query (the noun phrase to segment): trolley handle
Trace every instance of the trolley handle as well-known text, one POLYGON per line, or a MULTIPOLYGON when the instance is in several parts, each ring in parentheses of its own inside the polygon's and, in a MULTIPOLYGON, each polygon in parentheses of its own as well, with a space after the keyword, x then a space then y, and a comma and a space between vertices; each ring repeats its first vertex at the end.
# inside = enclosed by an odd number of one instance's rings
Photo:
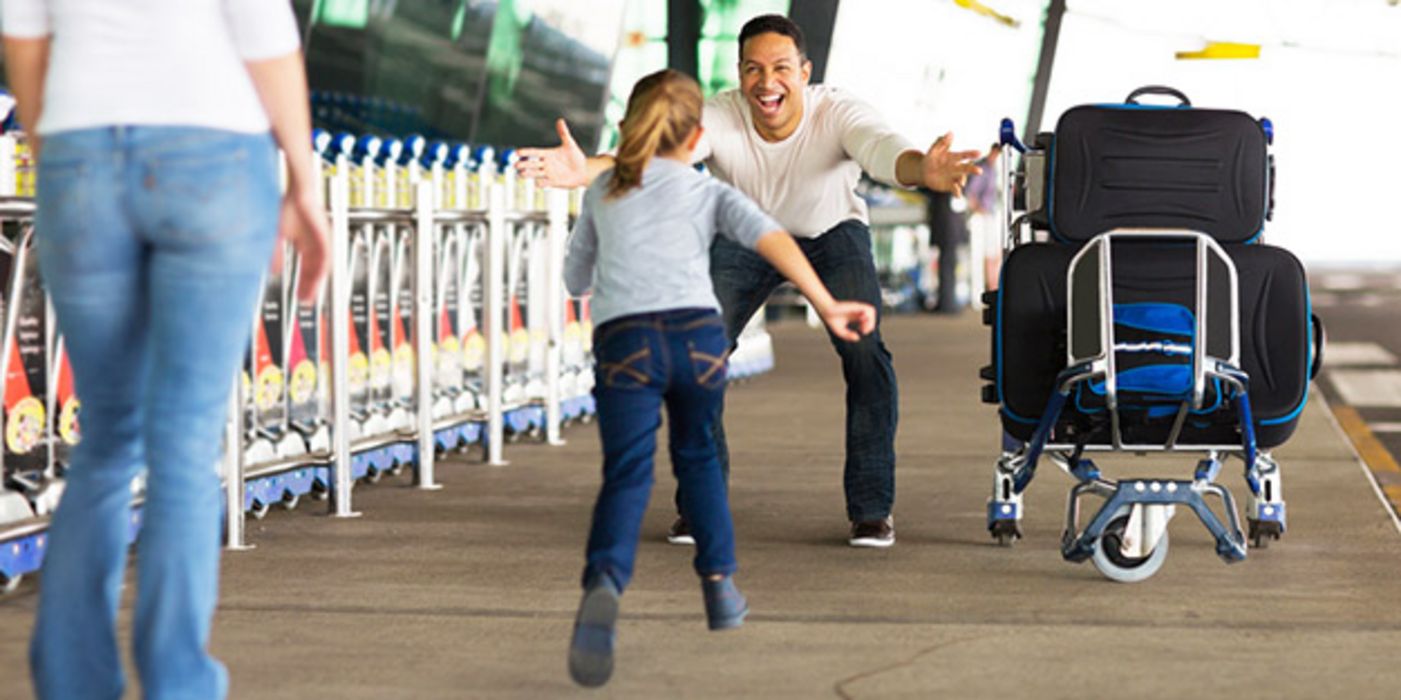
POLYGON ((1173 97, 1180 101, 1180 107, 1192 107, 1191 103, 1188 97, 1180 91, 1170 87, 1158 85, 1151 85, 1141 87, 1131 92, 1125 99, 1125 103, 1135 105, 1140 104, 1136 98, 1146 95, 1159 95, 1173 97))
POLYGON ((1310 324, 1312 328, 1313 360, 1309 372, 1309 378, 1313 379, 1317 377, 1323 365, 1326 342, 1326 332, 1321 319, 1317 314, 1310 314, 1310 324))

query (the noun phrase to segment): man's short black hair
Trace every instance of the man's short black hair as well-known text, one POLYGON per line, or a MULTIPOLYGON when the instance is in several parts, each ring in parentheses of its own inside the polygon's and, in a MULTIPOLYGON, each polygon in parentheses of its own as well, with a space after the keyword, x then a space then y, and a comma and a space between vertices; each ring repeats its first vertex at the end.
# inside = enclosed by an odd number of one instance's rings
POLYGON ((743 25, 738 40, 738 46, 740 53, 740 59, 743 60, 743 46, 747 40, 764 33, 775 33, 792 39, 801 58, 806 59, 806 42, 802 31, 799 26, 786 16, 775 14, 767 14, 754 17, 743 25))

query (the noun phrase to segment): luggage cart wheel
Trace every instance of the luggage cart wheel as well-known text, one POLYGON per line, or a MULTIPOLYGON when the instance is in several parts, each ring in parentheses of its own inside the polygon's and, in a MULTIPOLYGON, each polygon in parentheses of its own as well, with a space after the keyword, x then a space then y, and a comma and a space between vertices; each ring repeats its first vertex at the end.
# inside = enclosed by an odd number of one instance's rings
POLYGON ((1011 547, 1015 540, 1022 538, 1022 533, 1020 529, 1019 522, 1015 520, 999 520, 992 523, 989 529, 992 537, 996 540, 998 546, 1005 547, 1011 547))
POLYGON ((1281 523, 1274 521, 1263 521, 1255 519, 1248 519, 1248 534, 1252 547, 1260 549, 1267 548, 1270 540, 1279 540, 1283 532, 1281 523))
POLYGON ((370 485, 377 484, 381 479, 383 473, 376 466, 369 466, 366 471, 365 475, 361 479, 363 483, 370 485))
POLYGON ((0 572, 0 595, 8 595, 14 592, 19 586, 23 579, 23 575, 18 575, 10 576, 0 572))
POLYGON ((325 501, 329 499, 329 490, 325 483, 319 480, 313 482, 310 494, 314 501, 325 501))
POLYGON ((256 520, 263 520, 270 510, 270 505, 261 501, 255 499, 248 513, 256 520))
POLYGON ((280 502, 281 506, 286 510, 290 511, 296 509, 299 503, 300 495, 290 490, 284 492, 280 502))
POLYGON ((1092 560, 1096 568, 1106 577, 1117 582, 1130 583, 1143 581, 1155 574, 1161 567, 1165 560, 1169 549, 1169 533, 1164 530, 1159 541, 1152 551, 1145 556, 1133 557, 1125 555, 1122 550, 1122 538, 1129 521, 1129 511, 1126 505, 1107 525, 1093 553, 1092 560))

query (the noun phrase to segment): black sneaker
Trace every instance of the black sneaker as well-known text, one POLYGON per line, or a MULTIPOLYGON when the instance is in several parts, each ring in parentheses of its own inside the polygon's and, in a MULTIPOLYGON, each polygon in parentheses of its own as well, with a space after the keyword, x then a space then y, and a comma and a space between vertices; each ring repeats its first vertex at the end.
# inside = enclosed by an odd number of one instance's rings
POLYGON ((893 516, 887 516, 883 519, 875 520, 852 522, 849 544, 854 547, 886 548, 892 546, 895 542, 895 533, 893 523, 893 516))
POLYGON ((683 516, 678 515, 671 526, 667 536, 667 541, 672 544, 677 545, 695 545, 695 540, 689 528, 689 524, 683 516))

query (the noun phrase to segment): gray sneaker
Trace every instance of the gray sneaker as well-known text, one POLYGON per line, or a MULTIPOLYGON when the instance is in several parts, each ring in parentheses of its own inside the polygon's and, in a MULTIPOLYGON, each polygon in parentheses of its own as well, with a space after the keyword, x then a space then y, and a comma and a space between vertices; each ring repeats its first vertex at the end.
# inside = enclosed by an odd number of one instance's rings
POLYGON ((893 516, 887 516, 883 519, 853 522, 851 528, 849 544, 854 547, 885 548, 892 546, 895 542, 895 532, 893 524, 893 516))
POLYGON ((613 651, 620 593, 609 576, 603 575, 586 589, 577 614, 569 651, 569 672, 576 683, 586 687, 598 687, 604 685, 610 678, 613 668, 613 651))

